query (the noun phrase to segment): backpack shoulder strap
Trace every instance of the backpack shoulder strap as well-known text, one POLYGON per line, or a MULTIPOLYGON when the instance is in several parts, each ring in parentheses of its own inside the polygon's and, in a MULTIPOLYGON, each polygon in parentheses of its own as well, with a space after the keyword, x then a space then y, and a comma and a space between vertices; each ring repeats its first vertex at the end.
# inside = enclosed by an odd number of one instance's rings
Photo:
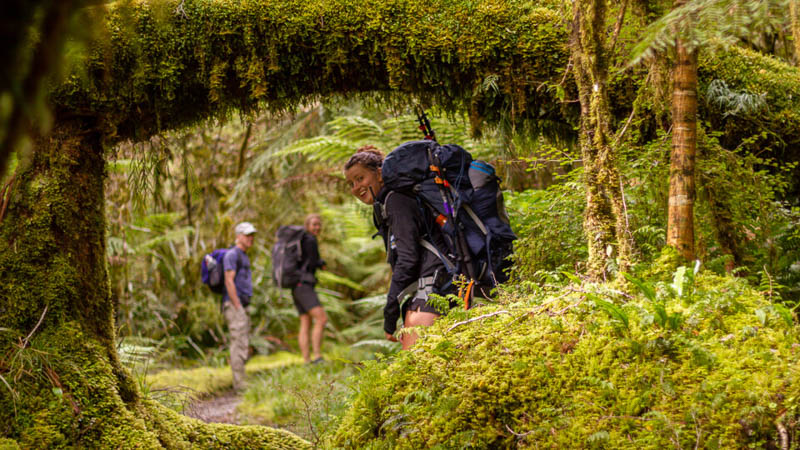
POLYGON ((237 251, 236 264, 236 268, 235 272, 237 276, 239 274, 238 273, 241 268, 241 256, 238 251, 239 250, 237 246, 233 244, 233 246, 229 248, 229 251, 237 251))
POLYGON ((381 232, 386 231, 386 235, 383 239, 387 240, 390 233, 388 222, 388 214, 386 208, 386 204, 394 191, 389 191, 382 201, 376 200, 373 205, 373 222, 378 231, 371 237, 374 238, 383 233, 381 232))
POLYGON ((453 273, 455 270, 455 266, 450 259, 443 254, 429 241, 424 239, 420 239, 420 245, 431 252, 439 258, 445 266, 448 273, 453 273))
POLYGON ((388 220, 388 214, 386 210, 386 203, 387 205, 389 199, 395 191, 389 191, 382 202, 380 203, 381 215, 382 220, 384 221, 388 220))
POLYGON ((479 228, 484 235, 488 235, 488 230, 483 222, 474 211, 468 204, 462 204, 464 209, 472 219, 479 228))

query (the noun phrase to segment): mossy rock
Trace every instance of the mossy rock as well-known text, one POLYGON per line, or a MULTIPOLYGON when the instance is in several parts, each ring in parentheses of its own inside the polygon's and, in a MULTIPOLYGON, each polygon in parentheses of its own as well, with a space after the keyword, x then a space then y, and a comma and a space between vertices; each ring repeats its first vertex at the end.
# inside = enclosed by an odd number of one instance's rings
POLYGON ((465 324, 466 312, 453 312, 430 328, 412 351, 400 353, 393 361, 369 363, 358 379, 351 408, 327 443, 336 448, 500 448, 524 447, 577 448, 660 448, 673 447, 740 448, 748 446, 780 448, 784 438, 797 445, 800 392, 800 332, 787 308, 771 304, 741 280, 700 274, 695 282, 690 270, 682 269, 676 282, 653 285, 652 300, 639 295, 631 299, 605 286, 569 287, 559 293, 512 300, 505 304, 471 310, 468 317, 488 316, 465 324))

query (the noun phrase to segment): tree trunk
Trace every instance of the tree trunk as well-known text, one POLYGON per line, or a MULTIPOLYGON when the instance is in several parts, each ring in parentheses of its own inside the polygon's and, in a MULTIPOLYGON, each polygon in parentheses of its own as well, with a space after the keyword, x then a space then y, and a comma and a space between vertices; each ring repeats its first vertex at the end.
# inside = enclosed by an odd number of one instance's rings
POLYGON ((575 77, 578 87, 581 110, 579 137, 585 175, 587 207, 584 216, 584 230, 588 243, 588 276, 595 280, 604 279, 611 262, 616 259, 619 270, 626 271, 629 264, 631 248, 627 233, 627 223, 621 186, 621 180, 617 165, 617 150, 611 144, 611 117, 607 92, 608 62, 605 25, 608 6, 606 0, 580 0, 575 3, 572 42, 572 57, 575 77))
POLYGON ((697 57, 696 50, 688 50, 679 39, 676 48, 677 53, 673 81, 672 120, 672 141, 668 211, 667 244, 676 248, 685 259, 693 260, 695 256, 693 214, 695 195, 695 174, 697 93, 697 57))
POLYGON ((794 44, 794 60, 796 65, 800 67, 800 0, 790 0, 791 32, 794 44))
POLYGON ((81 124, 57 122, 51 135, 37 138, 31 161, 20 164, 8 211, 0 227, 0 390, 0 441, 7 446, 11 440, 23 448, 81 447, 98 448, 185 448, 193 446, 211 448, 228 444, 241 447, 275 446, 291 448, 307 444, 290 433, 266 428, 205 425, 179 415, 142 396, 135 381, 120 363, 116 350, 114 316, 106 266, 105 230, 103 181, 104 171, 103 149, 98 134, 89 132, 81 124))

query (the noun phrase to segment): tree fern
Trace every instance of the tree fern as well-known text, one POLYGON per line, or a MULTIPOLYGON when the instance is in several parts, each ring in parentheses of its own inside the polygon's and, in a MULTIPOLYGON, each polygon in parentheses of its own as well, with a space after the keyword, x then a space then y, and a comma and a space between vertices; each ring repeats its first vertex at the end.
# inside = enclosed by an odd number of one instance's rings
POLYGON ((787 13, 789 5, 789 0, 696 0, 687 2, 684 6, 674 9, 648 27, 642 39, 633 50, 631 60, 634 64, 675 47, 676 38, 680 38, 689 49, 708 46, 716 47, 732 45, 757 32, 769 31, 785 25, 789 18, 787 13))

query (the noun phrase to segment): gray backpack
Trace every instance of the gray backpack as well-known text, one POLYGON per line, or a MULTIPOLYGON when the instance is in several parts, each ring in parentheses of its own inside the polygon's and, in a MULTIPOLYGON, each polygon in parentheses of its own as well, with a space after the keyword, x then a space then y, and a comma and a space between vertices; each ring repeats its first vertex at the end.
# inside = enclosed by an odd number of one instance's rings
POLYGON ((272 274, 275 285, 282 288, 294 288, 301 280, 304 269, 301 264, 302 262, 302 239, 305 233, 304 227, 293 225, 284 225, 279 228, 276 233, 276 242, 273 246, 272 251, 272 274))

